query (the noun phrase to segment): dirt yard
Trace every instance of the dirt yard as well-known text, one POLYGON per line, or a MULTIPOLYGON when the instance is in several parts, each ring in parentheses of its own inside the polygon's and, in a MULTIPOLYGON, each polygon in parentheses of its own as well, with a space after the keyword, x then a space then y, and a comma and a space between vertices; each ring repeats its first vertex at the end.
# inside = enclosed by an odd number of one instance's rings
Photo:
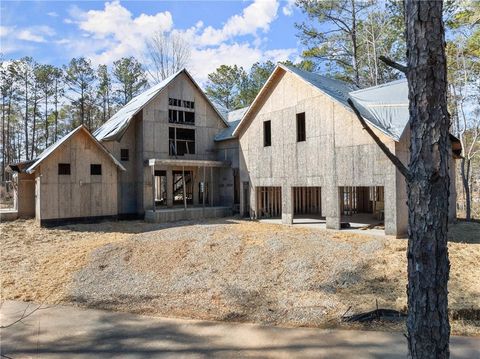
MULTIPOLYGON (((169 225, 148 224, 140 221, 109 222, 92 225, 75 225, 43 230, 32 221, 19 221, 1 224, 1 298, 50 303, 64 303, 153 315, 236 321, 248 321, 291 326, 344 327, 340 319, 345 312, 351 314, 375 309, 377 300, 379 307, 406 310, 406 240, 336 232, 228 219, 199 223, 186 222, 169 225)), ((450 303, 453 333, 480 336, 480 224, 460 222, 451 228, 449 249, 451 264, 450 303)), ((403 324, 377 324, 375 328, 383 327, 388 330, 402 330, 403 324)))

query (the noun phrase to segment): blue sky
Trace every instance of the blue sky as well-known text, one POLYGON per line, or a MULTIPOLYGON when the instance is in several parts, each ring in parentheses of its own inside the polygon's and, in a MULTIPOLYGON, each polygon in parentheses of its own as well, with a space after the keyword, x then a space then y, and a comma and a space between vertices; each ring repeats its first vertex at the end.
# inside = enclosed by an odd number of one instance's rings
POLYGON ((205 81, 206 75, 221 64, 236 64, 249 68, 255 61, 297 59, 301 50, 294 24, 304 17, 293 5, 294 0, 218 1, 70 1, 3 1, 1 2, 0 29, 1 51, 4 57, 13 59, 28 55, 40 62, 61 65, 69 61, 72 57, 83 56, 90 58, 95 65, 102 63, 110 64, 122 56, 134 56, 147 63, 145 55, 146 43, 154 31, 182 33, 192 46, 190 69, 200 82, 205 81))

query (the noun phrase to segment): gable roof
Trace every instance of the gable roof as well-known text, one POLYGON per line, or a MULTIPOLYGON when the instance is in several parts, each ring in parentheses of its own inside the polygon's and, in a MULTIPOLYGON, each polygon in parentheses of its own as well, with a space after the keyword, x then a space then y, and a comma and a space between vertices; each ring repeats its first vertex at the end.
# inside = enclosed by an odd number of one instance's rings
POLYGON ((245 107, 243 108, 228 112, 226 115, 226 117, 229 127, 220 132, 215 136, 214 141, 222 141, 232 139, 236 137, 233 134, 233 133, 239 124, 244 115, 247 111, 249 107, 245 107))
POLYGON ((335 101, 341 104, 349 111, 353 112, 347 102, 350 97, 357 106, 362 116, 369 124, 396 141, 398 142, 409 120, 408 107, 408 88, 406 80, 400 80, 382 85, 359 90, 356 86, 345 83, 345 82, 302 70, 294 67, 278 64, 265 84, 255 98, 249 109, 245 114, 236 128, 233 132, 233 136, 237 136, 246 123, 254 108, 268 90, 271 82, 278 72, 282 70, 293 74, 322 92, 335 101), (405 102, 407 111, 405 112, 405 102))
POLYGON ((223 121, 228 126, 222 115, 191 76, 185 68, 184 68, 143 92, 132 99, 99 128, 94 132, 94 136, 100 141, 119 140, 123 135, 127 129, 133 117, 140 111, 176 78, 183 73, 187 76, 204 97, 210 105, 223 121))
POLYGON ((78 132, 82 131, 105 153, 106 153, 115 164, 117 166, 124 171, 126 170, 122 164, 92 135, 84 125, 80 125, 80 126, 73 130, 69 133, 47 148, 42 152, 26 170, 27 173, 33 173, 38 166, 64 143, 71 138, 78 132))

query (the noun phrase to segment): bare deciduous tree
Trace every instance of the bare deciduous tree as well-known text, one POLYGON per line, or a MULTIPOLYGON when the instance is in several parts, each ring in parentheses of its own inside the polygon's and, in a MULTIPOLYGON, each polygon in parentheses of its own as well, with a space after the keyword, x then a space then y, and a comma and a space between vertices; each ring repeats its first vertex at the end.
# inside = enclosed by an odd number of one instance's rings
POLYGON ((187 66, 189 62, 191 53, 190 46, 183 36, 179 33, 174 32, 167 34, 161 31, 157 31, 152 37, 147 46, 147 54, 151 64, 148 67, 148 72, 154 83, 157 83, 187 66))

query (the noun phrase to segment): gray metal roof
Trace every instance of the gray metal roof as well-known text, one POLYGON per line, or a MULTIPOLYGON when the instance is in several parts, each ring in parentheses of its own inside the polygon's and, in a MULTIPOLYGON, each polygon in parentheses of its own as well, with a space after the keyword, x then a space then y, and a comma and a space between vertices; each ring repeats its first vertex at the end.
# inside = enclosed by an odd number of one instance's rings
POLYGON ((219 133, 215 136, 215 141, 222 141, 232 139, 236 137, 233 134, 233 133, 241 121, 244 115, 247 111, 249 107, 243 107, 245 108, 238 109, 227 113, 226 117, 229 127, 225 129, 219 133))
MULTIPOLYGON (((274 73, 280 69, 294 74, 321 91, 328 96, 341 104, 350 111, 352 111, 347 101, 351 98, 364 119, 371 125, 383 133, 398 142, 409 120, 408 105, 408 88, 406 80, 399 80, 377 86, 364 89, 358 89, 358 87, 346 83, 342 81, 281 64, 278 64, 274 71, 255 99, 254 104, 260 97, 260 93, 266 90, 268 84, 271 80, 274 73)), ((240 126, 249 115, 248 110, 232 134, 236 136, 240 126)))
POLYGON ((133 117, 149 102, 175 79, 179 74, 184 73, 189 77, 192 82, 200 91, 222 120, 227 124, 222 115, 218 110, 211 102, 199 86, 185 68, 170 76, 158 84, 153 86, 147 90, 135 97, 124 106, 99 128, 94 132, 94 136, 100 141, 119 140, 127 129, 133 117))
POLYGON ((406 78, 381 85, 355 91, 349 93, 350 97, 364 118, 371 124, 398 142, 409 121, 408 84, 406 78))
POLYGON ((359 89, 354 85, 352 85, 345 82, 321 75, 314 73, 302 70, 295 67, 288 66, 281 64, 277 65, 283 69, 289 72, 293 73, 297 75, 314 86, 319 89, 330 97, 346 106, 350 107, 347 102, 350 92, 359 89))
POLYGON ((99 142, 88 130, 85 126, 81 125, 75 129, 70 132, 66 135, 53 144, 48 147, 35 159, 33 164, 29 166, 26 170, 27 173, 33 173, 38 165, 75 134, 80 131, 84 131, 92 140, 95 143, 107 154, 118 167, 124 171, 126 170, 120 162, 99 142))
POLYGON ((296 74, 351 110, 347 102, 348 98, 351 98, 364 119, 371 125, 396 141, 399 141, 402 134, 409 120, 408 99, 408 85, 406 79, 399 80, 376 86, 363 89, 359 89, 354 86, 338 80, 284 65, 278 65, 286 70, 296 74))

